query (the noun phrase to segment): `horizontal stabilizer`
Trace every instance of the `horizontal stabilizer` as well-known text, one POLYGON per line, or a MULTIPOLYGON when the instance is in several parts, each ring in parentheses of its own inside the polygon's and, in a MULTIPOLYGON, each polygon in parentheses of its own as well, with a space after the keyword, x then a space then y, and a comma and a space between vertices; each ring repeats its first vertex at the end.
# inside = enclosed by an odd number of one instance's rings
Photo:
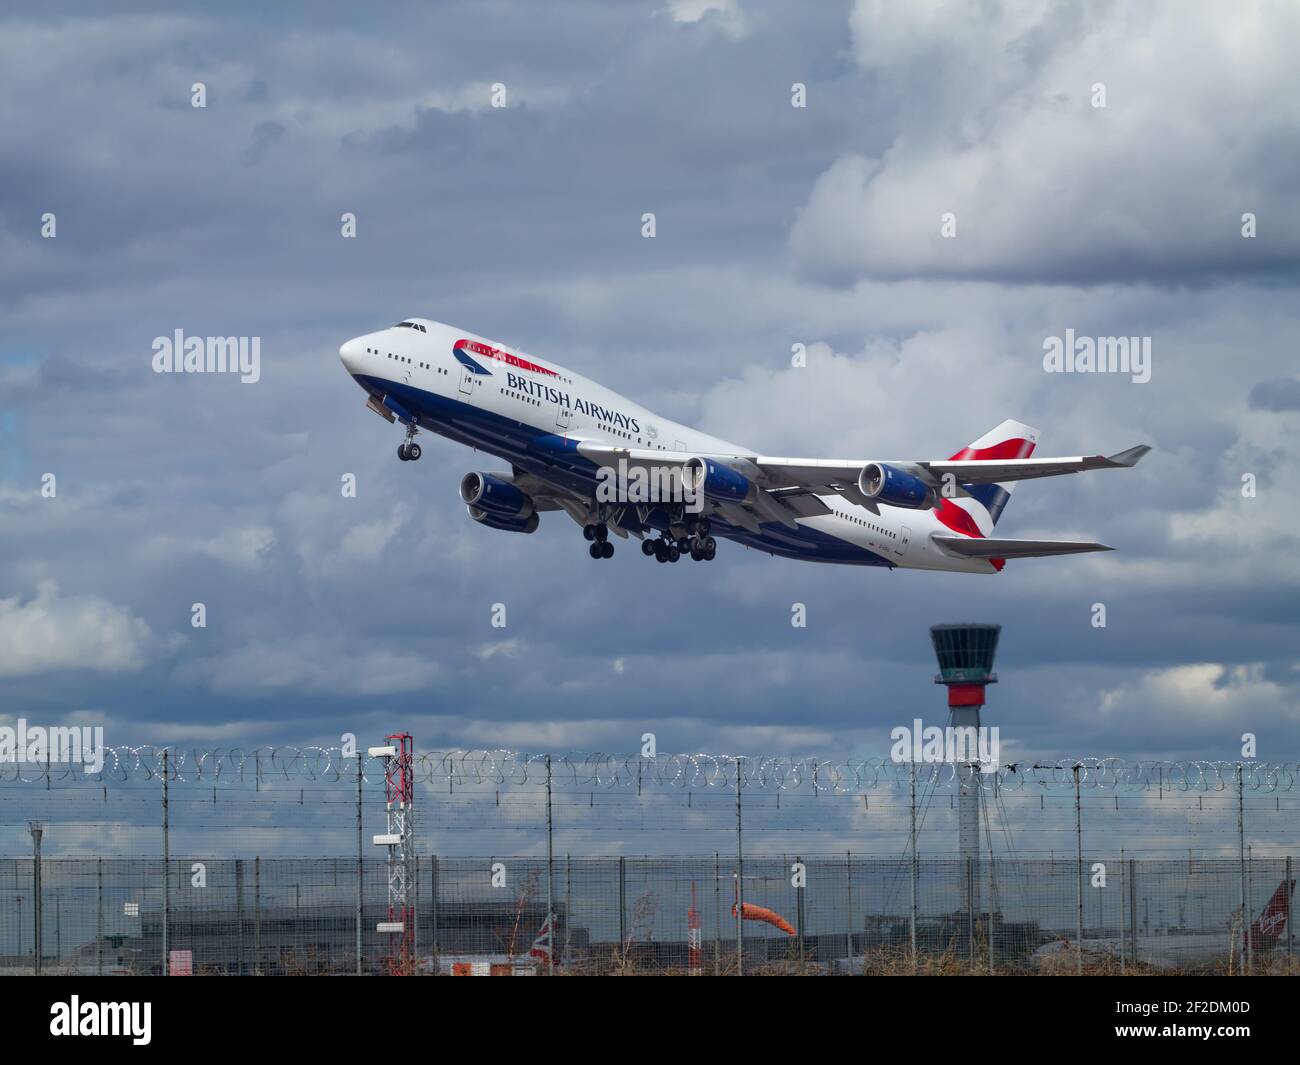
POLYGON ((1112 550, 1109 546, 1093 542, 1016 539, 978 538, 936 534, 932 539, 942 547, 960 556, 983 559, 1002 559, 1039 557, 1112 550))

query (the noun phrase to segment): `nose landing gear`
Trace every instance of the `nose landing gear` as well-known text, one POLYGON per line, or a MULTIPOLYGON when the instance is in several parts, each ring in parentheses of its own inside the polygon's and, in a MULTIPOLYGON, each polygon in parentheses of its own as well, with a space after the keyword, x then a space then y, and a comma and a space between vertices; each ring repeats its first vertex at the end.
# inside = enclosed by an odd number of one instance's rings
POLYGON ((422 452, 419 444, 414 442, 414 437, 418 431, 414 424, 407 424, 406 429, 406 441, 396 450, 400 461, 417 461, 421 456, 422 452))

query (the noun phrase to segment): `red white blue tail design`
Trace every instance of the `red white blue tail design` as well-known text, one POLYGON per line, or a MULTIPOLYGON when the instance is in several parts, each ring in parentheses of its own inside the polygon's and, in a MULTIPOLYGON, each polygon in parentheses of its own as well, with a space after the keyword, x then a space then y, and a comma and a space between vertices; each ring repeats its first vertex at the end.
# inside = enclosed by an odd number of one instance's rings
MULTIPOLYGON (((955 532, 974 537, 989 537, 998 521, 1015 486, 1013 482, 961 486, 967 495, 943 499, 936 511, 937 519, 955 532)), ((1018 459, 1031 457, 1038 441, 1039 430, 1014 420, 1006 420, 950 457, 952 461, 977 460, 1018 459)))

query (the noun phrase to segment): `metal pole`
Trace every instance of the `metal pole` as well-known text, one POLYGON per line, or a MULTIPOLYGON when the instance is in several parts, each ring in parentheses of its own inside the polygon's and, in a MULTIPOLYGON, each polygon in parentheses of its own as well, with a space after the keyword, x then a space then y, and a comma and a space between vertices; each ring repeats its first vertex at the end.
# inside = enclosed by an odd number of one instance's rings
POLYGON ((254 917, 254 945, 253 974, 260 974, 261 954, 261 902, 260 879, 260 856, 255 856, 254 877, 255 882, 254 917))
POLYGON ((916 768, 915 761, 910 761, 910 801, 911 817, 910 840, 911 859, 910 880, 910 918, 909 922, 911 969, 913 976, 918 970, 917 931, 918 905, 918 888, 919 868, 916 807, 916 768))
POLYGON ((741 760, 739 756, 735 759, 736 777, 736 831, 737 853, 736 902, 735 918, 736 933, 737 976, 743 976, 743 940, 742 917, 744 900, 743 883, 743 859, 741 785, 741 760))
POLYGON ((355 975, 361 976, 363 967, 362 927, 363 887, 364 868, 363 863, 363 812, 362 808, 363 792, 363 756, 358 750, 357 759, 356 796, 356 826, 357 848, 355 908, 355 975))
MULTIPOLYGON (((1124 929, 1124 908, 1121 901, 1119 924, 1119 951, 1121 975, 1126 975, 1126 953, 1124 929)), ((1126 868, 1123 855, 1123 850, 1121 848, 1119 868, 1121 876, 1121 887, 1124 888, 1126 879, 1125 874, 1126 868)), ((1121 900, 1125 893, 1121 890, 1121 900)))
POLYGON ((234 865, 236 920, 236 964, 235 971, 237 975, 244 975, 246 970, 245 916, 244 897, 244 871, 242 859, 236 859, 234 865))
POLYGON ((995 879, 993 854, 990 846, 989 864, 989 900, 987 914, 987 925, 986 929, 988 962, 988 975, 993 975, 995 967, 994 902, 994 895, 996 883, 995 879))
POLYGON ((34 975, 40 976, 42 972, 42 874, 41 843, 43 832, 43 825, 39 822, 29 822, 29 827, 33 840, 34 849, 33 870, 33 882, 34 902, 33 909, 34 931, 34 975))
POLYGON ((720 975, 721 971, 720 951, 721 931, 720 853, 715 850, 715 926, 714 949, 714 976, 720 975))
POLYGON ((1289 960, 1293 954, 1292 905, 1291 895, 1293 879, 1292 856, 1286 857, 1284 891, 1286 922, 1287 954, 1289 960))
POLYGON ((621 955, 626 949, 627 943, 626 912, 626 871, 625 858, 621 856, 618 860, 618 889, 619 911, 619 950, 621 955))
POLYGON ((170 975, 169 954, 170 888, 169 804, 169 752, 165 747, 162 753, 163 792, 162 797, 163 863, 163 889, 162 930, 161 944, 162 950, 162 972, 164 976, 170 975))
POLYGON ((103 891, 102 858, 97 858, 97 889, 96 922, 96 975, 103 975, 103 959, 102 955, 103 937, 103 891))
POLYGON ((440 948, 439 941, 440 866, 440 862, 437 855, 433 855, 430 860, 431 876, 431 917, 432 953, 435 975, 439 970, 438 956, 440 948))
POLYGON ((847 913, 846 926, 847 930, 846 943, 846 968, 851 972, 853 922, 853 896, 852 891, 853 875, 851 851, 846 851, 847 895, 847 913))
POLYGON ((1082 976, 1083 902, 1083 874, 1080 769, 1080 765, 1076 763, 1073 768, 1075 795, 1076 829, 1076 959, 1076 973, 1082 976))
POLYGON ((1139 960, 1137 948, 1136 866, 1134 859, 1129 859, 1128 866, 1129 913, 1130 941, 1130 956, 1135 966, 1139 960))
MULTIPOLYGON (((806 887, 802 887, 797 890, 797 906, 796 913, 797 921, 798 959, 801 966, 805 960, 806 914, 806 904, 805 899, 806 887)), ((796 856, 795 862, 803 867, 803 860, 801 856, 796 856)), ((806 886, 807 871, 805 866, 803 870, 804 882, 806 886)))
POLYGON ((1239 848, 1241 927, 1243 934, 1243 962, 1245 972, 1249 975, 1253 970, 1253 960, 1249 929, 1249 917, 1246 872, 1246 861, 1244 827, 1244 785, 1242 764, 1238 763, 1237 767, 1239 848))
POLYGON ((566 925, 564 949, 567 965, 570 955, 570 936, 572 905, 572 880, 571 855, 566 853, 566 925))
POLYGON ((968 961, 973 972, 976 959, 975 934, 974 859, 968 857, 964 860, 967 908, 968 936, 968 961))
POLYGON ((546 820, 547 842, 547 915, 546 919, 547 935, 547 974, 554 976, 555 923, 554 918, 554 863, 553 838, 552 789, 552 771, 551 754, 546 754, 546 820))

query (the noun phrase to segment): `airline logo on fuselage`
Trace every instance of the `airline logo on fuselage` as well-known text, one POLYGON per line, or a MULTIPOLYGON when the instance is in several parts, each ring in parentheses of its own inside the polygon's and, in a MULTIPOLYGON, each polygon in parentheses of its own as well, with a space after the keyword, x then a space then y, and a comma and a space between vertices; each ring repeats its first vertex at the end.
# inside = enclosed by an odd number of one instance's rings
POLYGON ((641 430, 638 419, 581 397, 571 397, 568 392, 514 373, 507 373, 507 389, 525 394, 618 427, 627 433, 640 434, 641 430))
POLYGON ((472 372, 491 375, 491 371, 485 368, 471 356, 475 355, 501 362, 532 372, 554 377, 559 377, 557 372, 534 363, 521 357, 479 342, 459 338, 453 346, 453 355, 472 372))

